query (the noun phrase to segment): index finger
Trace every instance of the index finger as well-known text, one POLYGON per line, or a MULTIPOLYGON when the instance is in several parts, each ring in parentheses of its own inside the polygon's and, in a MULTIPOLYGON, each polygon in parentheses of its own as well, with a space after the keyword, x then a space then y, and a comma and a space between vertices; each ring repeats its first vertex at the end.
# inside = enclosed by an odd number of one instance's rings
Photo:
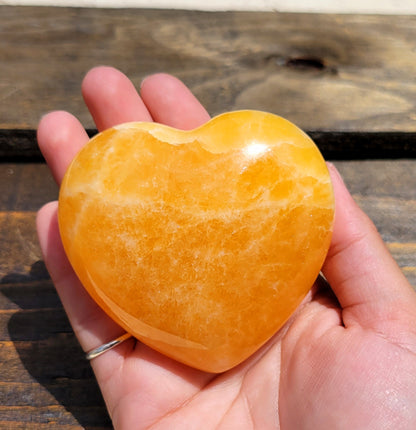
MULTIPOLYGON (((99 67, 91 70, 84 79, 82 87, 86 101, 99 130, 124 122, 133 121, 152 121, 151 115, 130 80, 122 73, 112 67, 99 67)), ((39 123, 37 137, 39 146, 57 183, 60 184, 67 169, 72 160, 81 148, 88 142, 89 138, 81 123, 72 115, 67 112, 57 111, 45 115, 39 123)))

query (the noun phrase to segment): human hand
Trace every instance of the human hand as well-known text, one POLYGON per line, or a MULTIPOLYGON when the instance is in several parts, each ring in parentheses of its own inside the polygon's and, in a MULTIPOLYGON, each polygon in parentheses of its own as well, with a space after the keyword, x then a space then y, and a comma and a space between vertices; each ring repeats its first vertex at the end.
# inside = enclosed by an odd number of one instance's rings
MULTIPOLYGON (((244 363, 220 375, 205 373, 176 362, 131 339, 91 361, 115 428, 120 429, 164 428, 169 429, 247 429, 416 429, 416 295, 389 254, 373 225, 352 200, 335 168, 330 165, 336 200, 336 216, 332 244, 322 271, 332 288, 323 282, 317 282, 291 320, 265 345, 244 363)), ((181 82, 170 76, 161 74, 148 77, 141 85, 140 97, 130 81, 114 68, 101 67, 91 70, 84 80, 82 88, 85 101, 100 131, 119 123, 135 120, 156 121, 178 128, 189 129, 197 127, 209 119, 207 112, 181 82)), ((44 259, 81 346, 86 351, 117 337, 124 332, 92 300, 79 282, 66 257, 60 239, 57 220, 57 202, 50 202, 39 211, 37 223, 39 237, 44 259)), ((38 143, 58 184, 73 157, 89 138, 77 119, 65 112, 52 112, 44 117, 39 124, 38 143)))

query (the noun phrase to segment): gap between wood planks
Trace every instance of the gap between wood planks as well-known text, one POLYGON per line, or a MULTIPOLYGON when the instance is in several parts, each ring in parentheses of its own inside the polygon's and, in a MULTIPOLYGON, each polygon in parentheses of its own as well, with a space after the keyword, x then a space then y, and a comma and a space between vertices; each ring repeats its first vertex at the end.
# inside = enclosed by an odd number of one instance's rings
MULTIPOLYGON (((396 132, 326 131, 306 131, 315 142, 327 160, 341 160, 412 159, 416 159, 416 132, 396 132)), ((36 142, 36 131, 28 129, 0 129, 0 163, 9 162, 45 162, 36 142)), ((91 136, 95 134, 96 130, 91 129, 87 132, 91 136)))

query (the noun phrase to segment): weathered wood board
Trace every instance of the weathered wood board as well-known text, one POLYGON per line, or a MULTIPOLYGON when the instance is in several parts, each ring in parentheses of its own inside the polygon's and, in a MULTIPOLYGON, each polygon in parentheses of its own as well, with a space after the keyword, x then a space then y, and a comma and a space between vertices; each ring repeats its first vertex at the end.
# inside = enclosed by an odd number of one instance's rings
POLYGON ((325 15, 233 12, 215 13, 190 11, 138 10, 118 10, 0 6, 0 129, 23 128, 34 129, 42 114, 52 109, 66 109, 76 114, 88 128, 93 126, 80 97, 80 83, 86 71, 97 64, 114 65, 129 75, 138 88, 143 77, 154 72, 169 72, 182 78, 203 102, 211 114, 233 109, 251 108, 271 111, 286 117, 307 130, 400 131, 416 131, 416 83, 414 75, 416 60, 416 16, 325 15))
POLYGON ((234 12, 217 13, 153 10, 115 10, 0 6, 0 385, 0 429, 109 429, 111 424, 90 367, 78 345, 42 260, 35 230, 36 211, 49 200, 56 199, 58 191, 35 146, 35 130, 41 114, 54 109, 66 109, 77 115, 88 129, 94 127, 80 95, 80 82, 88 69, 98 64, 109 64, 119 68, 131 77, 138 88, 144 75, 161 71, 175 74, 188 84, 212 114, 233 109, 251 108, 271 111, 287 117, 312 133, 329 158, 344 160, 335 162, 357 202, 374 221, 392 254, 411 283, 416 289, 416 81, 413 74, 416 61, 416 17, 398 16, 318 15, 234 12))

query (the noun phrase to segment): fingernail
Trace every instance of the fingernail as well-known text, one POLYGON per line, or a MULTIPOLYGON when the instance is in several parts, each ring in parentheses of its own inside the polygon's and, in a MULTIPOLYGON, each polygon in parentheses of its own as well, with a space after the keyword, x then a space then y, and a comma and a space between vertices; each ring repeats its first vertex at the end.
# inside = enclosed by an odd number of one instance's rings
POLYGON ((340 173, 336 167, 332 162, 326 162, 327 166, 330 173, 334 176, 345 186, 345 183, 340 173))

